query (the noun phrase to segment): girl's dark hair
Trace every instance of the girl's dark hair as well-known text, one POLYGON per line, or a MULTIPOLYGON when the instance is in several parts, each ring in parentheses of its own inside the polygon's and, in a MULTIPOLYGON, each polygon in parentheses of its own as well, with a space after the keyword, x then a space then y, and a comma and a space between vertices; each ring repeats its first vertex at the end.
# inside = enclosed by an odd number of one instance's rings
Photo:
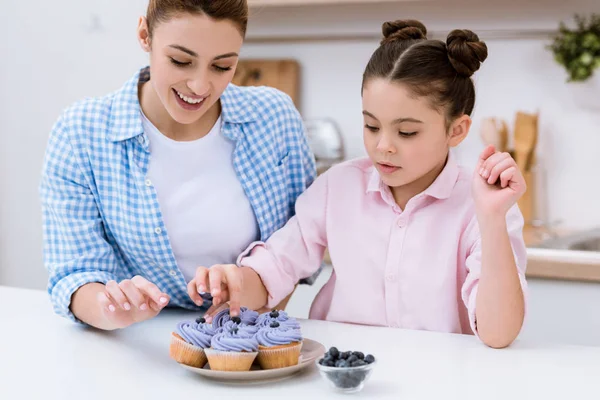
POLYGON ((153 30, 157 24, 168 20, 177 14, 188 13, 201 15, 205 15, 216 20, 228 20, 232 22, 236 25, 243 37, 245 37, 248 20, 248 9, 247 0, 150 0, 148 6, 146 15, 150 37, 152 37, 153 30))
POLYGON ((471 77, 488 55, 487 47, 474 32, 467 30, 454 30, 449 34, 445 43, 439 40, 427 40, 427 28, 421 22, 414 20, 398 20, 384 23, 382 27, 383 37, 380 46, 372 55, 363 75, 362 88, 372 78, 382 78, 405 85, 418 97, 427 97, 434 108, 444 112, 448 125, 454 120, 464 114, 471 115, 475 101, 475 89, 471 77))

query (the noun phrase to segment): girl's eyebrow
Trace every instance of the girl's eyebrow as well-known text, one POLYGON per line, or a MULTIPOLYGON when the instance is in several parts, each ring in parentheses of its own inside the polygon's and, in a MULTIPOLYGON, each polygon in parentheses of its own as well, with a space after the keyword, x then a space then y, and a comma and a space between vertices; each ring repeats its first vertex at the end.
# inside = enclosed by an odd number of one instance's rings
MULTIPOLYGON (((391 122, 394 124, 396 124, 404 122, 423 123, 423 121, 410 117, 400 117, 402 118, 398 118, 391 122)), ((378 119, 371 113, 365 110, 363 110, 362 114, 366 116, 368 116, 376 120, 378 119)))

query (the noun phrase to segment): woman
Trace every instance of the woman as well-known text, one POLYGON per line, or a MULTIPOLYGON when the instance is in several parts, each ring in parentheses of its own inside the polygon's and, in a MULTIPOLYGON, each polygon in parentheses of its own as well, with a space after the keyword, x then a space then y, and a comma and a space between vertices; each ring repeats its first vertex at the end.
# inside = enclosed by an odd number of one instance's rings
POLYGON ((140 45, 150 56, 150 66, 139 71, 120 90, 103 97, 83 100, 69 107, 57 121, 51 133, 45 159, 41 189, 44 216, 45 264, 50 274, 48 290, 57 313, 101 329, 117 329, 154 317, 167 305, 189 308, 203 307, 203 300, 192 301, 185 289, 198 267, 235 261, 236 256, 250 243, 258 239, 265 240, 292 216, 295 200, 315 178, 315 165, 305 137, 301 119, 288 96, 271 88, 242 88, 231 85, 246 30, 248 15, 247 0, 150 0, 146 17, 140 18, 137 34, 140 45))

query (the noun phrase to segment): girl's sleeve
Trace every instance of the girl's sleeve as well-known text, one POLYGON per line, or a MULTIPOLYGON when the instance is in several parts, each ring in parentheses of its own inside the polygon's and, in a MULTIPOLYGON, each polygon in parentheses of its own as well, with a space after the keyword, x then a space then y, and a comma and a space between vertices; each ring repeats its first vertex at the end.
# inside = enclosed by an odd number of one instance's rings
MULTIPOLYGON (((468 311, 470 326, 474 334, 477 335, 476 304, 479 280, 481 272, 481 257, 482 253, 481 244, 481 237, 476 217, 473 217, 467 232, 467 241, 469 248, 466 260, 467 276, 461 291, 463 301, 468 311)), ((527 263, 527 252, 522 232, 524 224, 523 216, 516 205, 509 210, 506 219, 508 233, 514 256, 518 274, 523 292, 525 307, 525 312, 527 309, 527 285, 525 274, 527 263)))
POLYGON ((296 215, 289 220, 286 225, 272 235, 266 242, 254 242, 238 259, 238 265, 252 268, 258 273, 268 292, 268 307, 274 307, 293 291, 294 287, 299 280, 313 275, 320 267, 327 244, 326 229, 328 174, 324 173, 298 198, 296 205, 296 215))

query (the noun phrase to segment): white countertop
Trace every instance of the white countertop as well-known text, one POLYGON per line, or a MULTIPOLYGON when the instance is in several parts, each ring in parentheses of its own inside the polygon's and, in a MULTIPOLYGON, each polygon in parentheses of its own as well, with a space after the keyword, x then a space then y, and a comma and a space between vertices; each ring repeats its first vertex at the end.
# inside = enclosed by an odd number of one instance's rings
MULTIPOLYGON (((177 321, 195 315, 178 311, 166 311, 154 320, 117 332, 101 332, 77 326, 53 314, 45 292, 0 287, 0 398, 57 400, 82 399, 235 399, 239 400, 275 398, 298 399, 347 398, 330 390, 314 367, 289 380, 257 386, 227 386, 210 381, 185 370, 168 357, 169 334, 177 321)), ((301 321, 305 337, 320 341, 327 347, 334 345, 343 350, 358 350, 376 355, 378 361, 374 373, 362 392, 351 396, 368 399, 478 399, 600 399, 600 348, 557 345, 517 341, 511 348, 503 350, 488 349, 471 336, 358 326, 312 321, 301 321)))

